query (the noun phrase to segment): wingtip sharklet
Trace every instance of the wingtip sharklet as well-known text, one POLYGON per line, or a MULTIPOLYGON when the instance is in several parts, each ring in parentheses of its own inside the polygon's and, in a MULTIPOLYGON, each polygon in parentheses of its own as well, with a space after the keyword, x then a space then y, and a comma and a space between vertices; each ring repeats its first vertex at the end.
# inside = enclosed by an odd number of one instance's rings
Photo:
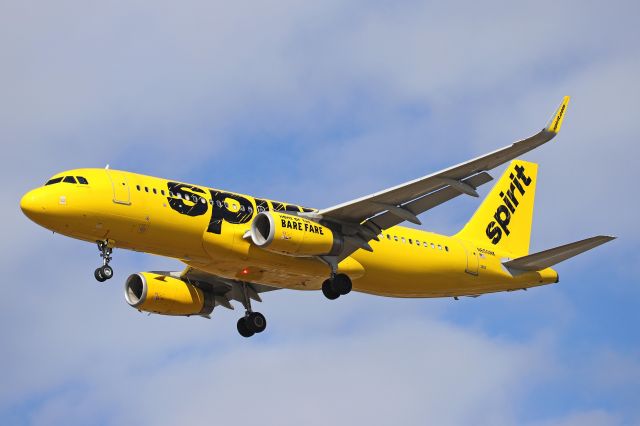
POLYGON ((555 135, 559 133, 562 124, 564 119, 570 98, 570 96, 565 96, 562 101, 562 102, 555 112, 551 119, 546 126, 545 130, 555 135))

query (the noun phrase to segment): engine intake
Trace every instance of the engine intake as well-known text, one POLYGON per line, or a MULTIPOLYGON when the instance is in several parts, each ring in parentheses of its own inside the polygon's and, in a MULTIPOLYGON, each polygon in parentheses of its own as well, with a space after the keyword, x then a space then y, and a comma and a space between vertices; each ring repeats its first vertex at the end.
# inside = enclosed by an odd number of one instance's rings
POLYGON ((331 229, 313 221, 301 217, 273 212, 260 212, 251 223, 250 235, 253 243, 257 246, 273 252, 294 256, 309 256, 338 254, 342 248, 343 240, 339 235, 335 235, 331 229))
POLYGON ((125 299, 129 305, 141 311, 151 312, 159 314, 179 316, 202 315, 207 315, 211 313, 215 305, 214 295, 178 278, 147 272, 142 272, 128 276, 125 285, 125 299))

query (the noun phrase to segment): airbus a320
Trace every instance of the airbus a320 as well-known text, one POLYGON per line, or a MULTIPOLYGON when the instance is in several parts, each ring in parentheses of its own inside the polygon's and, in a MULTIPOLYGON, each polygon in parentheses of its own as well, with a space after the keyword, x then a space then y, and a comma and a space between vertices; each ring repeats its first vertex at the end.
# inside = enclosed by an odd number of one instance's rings
POLYGON ((537 134, 480 157, 382 191, 327 208, 317 209, 119 170, 90 168, 63 171, 23 196, 20 205, 23 212, 36 223, 59 234, 96 244, 103 262, 93 274, 100 283, 113 278, 112 249, 121 248, 175 258, 187 264, 183 271, 139 272, 125 280, 125 301, 137 310, 166 315, 210 317, 216 307, 233 309, 232 301, 241 303, 246 313, 237 322, 238 332, 245 338, 264 331, 268 322, 262 314, 252 309, 252 302, 260 302, 262 293, 279 289, 320 291, 331 301, 355 291, 381 296, 411 298, 477 296, 487 293, 518 290, 558 282, 558 274, 551 266, 615 238, 610 236, 597 236, 530 255, 529 248, 538 166, 517 158, 555 138, 561 127, 569 100, 566 96, 548 124, 537 134), (453 237, 400 226, 405 221, 420 225, 420 214, 461 195, 478 197, 477 188, 493 179, 487 171, 512 161, 468 223, 453 237))

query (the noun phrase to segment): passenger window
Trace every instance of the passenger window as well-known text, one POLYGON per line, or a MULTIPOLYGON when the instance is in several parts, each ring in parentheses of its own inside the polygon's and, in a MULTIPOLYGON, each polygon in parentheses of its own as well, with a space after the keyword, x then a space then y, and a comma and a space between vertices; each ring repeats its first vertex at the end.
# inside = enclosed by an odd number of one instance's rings
POLYGON ((207 202, 202 196, 200 200, 202 204, 206 204, 207 202))
POLYGON ((442 250, 442 247, 439 243, 438 248, 440 250, 442 250))
POLYGON ((139 192, 141 188, 140 189, 140 185, 136 185, 136 188, 139 192))
POLYGON ((423 246, 426 247, 428 247, 428 243, 425 241, 424 243, 423 241, 423 246))
POLYGON ((262 212, 269 209, 269 206, 267 200, 255 199, 256 204, 258 213, 259 212, 262 212))
POLYGON ((401 238, 402 243, 405 243, 405 239, 406 238, 402 237, 401 238))
POLYGON ((51 179, 45 183, 45 186, 50 185, 56 184, 62 181, 63 177, 57 177, 59 178, 55 178, 51 179))
POLYGON ((148 194, 149 190, 148 187, 145 187, 145 192, 147 192, 148 194))
POLYGON ((430 244, 432 249, 435 249, 435 247, 434 243, 432 243, 430 244))
POLYGON ((389 239, 390 241, 391 237, 390 234, 387 234, 387 239, 389 239))
POLYGON ((420 241, 418 240, 416 240, 416 245, 420 246, 420 241))
POLYGON ((396 236, 394 236, 394 240, 397 242, 398 241, 398 237, 396 236))
POLYGON ((157 194, 157 191, 154 187, 153 189, 153 193, 156 194, 157 194))
POLYGON ((77 178, 78 183, 86 185, 88 184, 87 178, 86 180, 85 178, 81 176, 77 176, 76 178, 77 178))
POLYGON ((409 241, 409 244, 413 244, 412 239, 407 240, 409 241))
POLYGON ((251 206, 248 207, 248 212, 251 213, 253 213, 253 207, 251 206))
POLYGON ((293 205, 286 205, 285 209, 286 211, 295 212, 300 212, 300 207, 293 205))
POLYGON ((160 191, 162 196, 166 195, 165 194, 164 190, 162 190, 160 191))
POLYGON ((224 203, 224 207, 227 208, 229 207, 228 202, 225 201, 224 203))
POLYGON ((73 184, 77 183, 74 177, 72 176, 66 176, 63 180, 63 182, 67 183, 71 183, 73 184))
POLYGON ((449 250, 448 246, 445 246, 445 251, 448 252, 449 250))

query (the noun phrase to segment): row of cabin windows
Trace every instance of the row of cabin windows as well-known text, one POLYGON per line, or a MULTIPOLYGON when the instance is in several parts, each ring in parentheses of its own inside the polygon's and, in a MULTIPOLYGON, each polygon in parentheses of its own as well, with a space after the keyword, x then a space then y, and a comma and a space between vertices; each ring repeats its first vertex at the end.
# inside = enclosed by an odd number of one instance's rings
MULTIPOLYGON (((151 188, 151 190, 154 194, 158 194, 159 193, 164 196, 165 195, 165 191, 161 189, 159 192, 156 188, 151 188)), ((149 187, 144 187, 144 191, 148 193, 150 192, 150 191, 149 187)), ((142 190, 140 185, 136 185, 136 189, 139 191, 141 191, 142 190)), ((173 194, 170 195, 173 196, 173 194)))
POLYGON ((444 248, 448 253, 449 249, 447 245, 443 246, 440 244, 434 244, 433 242, 429 243, 426 241, 422 241, 415 239, 415 240, 411 238, 405 239, 405 237, 399 237, 394 235, 393 238, 390 234, 386 234, 387 239, 391 241, 392 237, 395 242, 401 241, 403 243, 408 243, 412 245, 421 246, 421 245, 426 248, 430 246, 433 250, 437 247, 440 251, 444 248))
POLYGON ((56 184, 62 182, 66 183, 77 184, 88 185, 88 183, 87 179, 81 176, 64 176, 66 177, 61 177, 53 178, 46 182, 44 186, 56 184))
MULTIPOLYGON (((206 204, 207 200, 203 197, 187 194, 175 193, 168 191, 169 196, 181 199, 183 198, 188 201, 196 203, 206 204)), ((293 205, 286 205, 282 203, 273 202, 274 211, 291 211, 298 212, 303 211, 308 212, 313 211, 313 209, 303 208, 293 205)), ((165 192, 162 188, 159 192, 156 188, 142 187, 140 185, 136 185, 137 191, 151 192, 154 194, 159 194, 165 197, 165 192)), ((240 204, 239 208, 237 206, 233 206, 243 212, 248 211, 249 213, 253 213, 253 206, 246 207, 240 204)), ((218 208, 222 208, 223 204, 225 208, 229 208, 229 203, 217 200, 215 203, 218 208)), ((258 212, 262 212, 267 209, 263 206, 258 204, 257 209, 258 212)), ((212 205, 214 204, 213 200, 209 198, 208 203, 212 205)))

